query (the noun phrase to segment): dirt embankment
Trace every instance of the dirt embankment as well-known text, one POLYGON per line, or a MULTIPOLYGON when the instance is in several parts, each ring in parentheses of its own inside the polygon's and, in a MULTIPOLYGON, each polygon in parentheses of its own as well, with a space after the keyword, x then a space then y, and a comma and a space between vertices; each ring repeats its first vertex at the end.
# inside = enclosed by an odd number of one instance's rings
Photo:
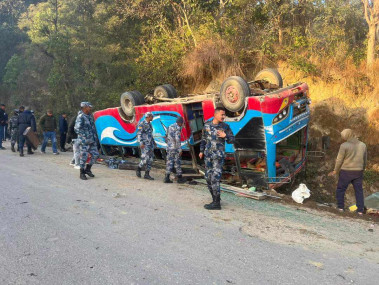
MULTIPOLYGON (((301 81, 307 82, 310 89, 310 96, 312 100, 311 111, 312 110, 309 137, 309 149, 322 151, 326 154, 320 158, 309 156, 306 172, 299 176, 295 184, 291 187, 281 190, 288 193, 301 182, 306 183, 308 187, 312 191, 311 200, 319 202, 335 203, 335 196, 336 178, 326 176, 334 167, 335 160, 341 143, 340 132, 347 128, 353 129, 356 134, 368 147, 368 165, 364 175, 364 183, 365 197, 379 190, 379 106, 379 83, 366 78, 368 84, 362 85, 364 78, 354 84, 352 74, 339 74, 330 72, 329 82, 319 78, 308 77, 291 69, 284 64, 278 68, 284 79, 285 84, 301 81), (322 137, 330 141, 330 145, 323 149, 322 137), (360 86, 359 91, 355 88, 360 86)), ((348 206, 355 204, 354 192, 351 185, 347 191, 346 200, 348 206)))

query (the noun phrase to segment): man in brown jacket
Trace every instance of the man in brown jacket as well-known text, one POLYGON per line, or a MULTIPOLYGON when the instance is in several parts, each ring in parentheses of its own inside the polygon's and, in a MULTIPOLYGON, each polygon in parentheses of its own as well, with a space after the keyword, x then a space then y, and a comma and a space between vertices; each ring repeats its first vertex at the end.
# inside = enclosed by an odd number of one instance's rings
POLYGON ((353 185, 355 192, 357 210, 358 214, 362 215, 364 210, 364 199, 362 183, 363 183, 363 172, 366 166, 367 160, 367 150, 366 145, 355 137, 351 129, 346 129, 341 132, 342 139, 346 141, 340 146, 334 170, 328 176, 339 174, 339 178, 336 192, 337 204, 339 210, 344 211, 344 196, 347 188, 350 183, 353 185))
POLYGON ((55 155, 59 154, 57 150, 57 143, 56 134, 55 132, 57 128, 57 124, 54 116, 52 110, 48 110, 46 114, 41 117, 40 122, 41 130, 42 128, 44 138, 41 149, 41 153, 45 153, 46 145, 47 147, 48 140, 51 140, 52 144, 53 154, 55 155))

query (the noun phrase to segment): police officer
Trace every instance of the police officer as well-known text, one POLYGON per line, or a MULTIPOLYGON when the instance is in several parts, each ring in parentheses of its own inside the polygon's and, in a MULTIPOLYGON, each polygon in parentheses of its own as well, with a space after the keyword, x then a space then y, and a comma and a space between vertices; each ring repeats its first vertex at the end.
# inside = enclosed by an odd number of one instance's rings
POLYGON ((221 210, 220 197, 220 183, 225 155, 225 141, 230 144, 234 143, 235 138, 229 126, 224 122, 225 118, 225 110, 218 106, 215 110, 213 120, 205 123, 202 133, 202 140, 200 146, 200 152, 199 156, 202 160, 204 156, 206 169, 205 176, 208 187, 213 199, 212 203, 204 205, 204 208, 211 210, 221 210))
POLYGON ((182 152, 181 145, 181 133, 184 121, 182 117, 179 117, 174 124, 168 127, 166 139, 167 147, 166 170, 166 174, 165 178, 163 182, 166 183, 173 183, 170 179, 170 175, 171 171, 175 168, 177 176, 177 183, 183 183, 185 182, 182 176, 181 159, 182 152))
POLYGON ((11 148, 12 152, 16 152, 15 147, 16 142, 17 144, 17 151, 19 151, 19 134, 18 125, 17 121, 18 121, 19 110, 17 109, 14 110, 14 115, 10 118, 9 123, 9 128, 11 139, 11 148))
POLYGON ((94 178, 94 175, 91 170, 91 168, 94 163, 99 155, 97 148, 97 136, 93 117, 91 113, 93 106, 88 102, 82 102, 80 106, 82 111, 79 111, 76 121, 74 129, 78 136, 78 139, 80 143, 80 179, 87 180, 86 174, 87 175, 94 178), (90 160, 87 165, 86 163, 89 155, 91 155, 90 160))
POLYGON ((154 152, 155 142, 153 138, 153 129, 151 123, 153 119, 153 115, 150 111, 145 114, 145 119, 140 122, 138 126, 137 137, 138 141, 140 145, 141 153, 141 159, 138 167, 136 173, 137 177, 141 177, 141 171, 143 166, 145 166, 145 172, 144 179, 151 180, 155 180, 149 175, 152 165, 154 156, 154 152))

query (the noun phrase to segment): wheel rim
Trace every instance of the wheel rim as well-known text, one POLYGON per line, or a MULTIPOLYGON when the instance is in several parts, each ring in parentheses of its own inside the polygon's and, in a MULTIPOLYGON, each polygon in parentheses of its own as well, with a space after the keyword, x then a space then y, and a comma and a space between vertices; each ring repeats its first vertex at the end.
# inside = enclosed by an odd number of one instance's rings
POLYGON ((230 86, 226 89, 225 94, 226 95, 225 97, 228 102, 234 104, 238 101, 240 97, 239 90, 233 86, 230 86))
POLYGON ((165 94, 163 91, 159 90, 156 94, 156 95, 158 98, 162 98, 166 95, 165 94))
POLYGON ((132 110, 133 106, 132 101, 126 98, 124 100, 124 105, 126 110, 130 112, 132 110))

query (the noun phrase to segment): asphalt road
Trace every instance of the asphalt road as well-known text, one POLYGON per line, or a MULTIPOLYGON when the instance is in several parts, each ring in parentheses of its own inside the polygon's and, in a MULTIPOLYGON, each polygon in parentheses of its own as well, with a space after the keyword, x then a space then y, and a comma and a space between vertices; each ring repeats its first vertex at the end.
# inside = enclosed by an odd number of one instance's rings
MULTIPOLYGON (((376 260, 333 251, 311 250, 298 244, 288 245, 272 242, 246 234, 241 229, 243 223, 239 218, 217 219, 219 213, 208 212, 201 207, 209 199, 207 192, 185 186, 162 184, 160 173, 152 172, 159 180, 152 182, 137 179, 132 171, 111 170, 101 165, 95 165, 93 170, 97 177, 86 181, 79 180, 79 172, 68 165, 71 153, 58 156, 37 154, 20 158, 8 149, 0 152, 0 284, 379 284, 379 266, 376 260)), ((224 195, 226 205, 223 213, 238 212, 240 205, 224 195)), ((250 223, 259 223, 258 227, 266 227, 264 222, 251 220, 250 223)), ((277 239, 282 239, 279 233, 277 239)))

